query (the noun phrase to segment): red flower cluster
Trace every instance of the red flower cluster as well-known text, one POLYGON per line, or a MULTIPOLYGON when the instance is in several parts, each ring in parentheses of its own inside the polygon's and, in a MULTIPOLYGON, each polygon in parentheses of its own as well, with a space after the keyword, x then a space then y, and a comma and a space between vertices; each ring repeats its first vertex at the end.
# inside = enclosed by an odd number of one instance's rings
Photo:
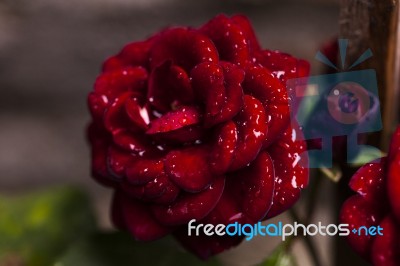
POLYGON ((186 224, 192 219, 205 223, 254 223, 281 213, 293 205, 308 182, 308 169, 302 167, 299 154, 306 150, 304 142, 296 140, 300 133, 297 126, 291 126, 287 91, 285 85, 287 79, 308 76, 310 64, 283 53, 261 49, 249 21, 243 16, 228 17, 220 15, 198 29, 182 27, 166 29, 144 41, 128 44, 116 55, 105 61, 101 75, 96 80, 93 91, 89 93, 88 102, 93 120, 89 129, 89 137, 92 148, 92 170, 94 178, 103 184, 112 187, 115 191, 112 209, 114 223, 121 229, 128 229, 137 240, 154 240, 171 232, 187 248, 204 259, 239 243, 243 239, 239 237, 188 237, 186 224))
POLYGON ((398 127, 392 139, 388 156, 374 162, 369 163, 360 168, 352 178, 349 184, 352 190, 359 194, 349 198, 342 207, 341 214, 341 221, 350 225, 350 230, 364 226, 368 227, 373 226, 380 226, 382 235, 375 232, 376 236, 367 235, 350 234, 347 239, 349 243, 356 252, 371 262, 376 266, 396 266, 400 265, 400 127, 398 127))

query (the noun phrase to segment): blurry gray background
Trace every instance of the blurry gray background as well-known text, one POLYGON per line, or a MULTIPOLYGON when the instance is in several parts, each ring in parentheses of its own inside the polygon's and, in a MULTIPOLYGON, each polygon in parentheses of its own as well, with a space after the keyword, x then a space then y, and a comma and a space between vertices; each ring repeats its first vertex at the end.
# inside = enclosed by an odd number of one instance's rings
MULTIPOLYGON (((322 44, 337 34, 339 8, 336 0, 285 0, 277 1, 271 0, 201 1, 165 0, 0 0, 0 193, 22 193, 41 187, 62 184, 77 184, 86 188, 91 194, 99 215, 101 226, 109 227, 108 212, 110 193, 89 178, 89 151, 85 136, 85 128, 89 120, 86 104, 86 95, 91 89, 103 60, 118 51, 127 42, 142 39, 161 28, 170 25, 200 25, 219 13, 242 13, 249 17, 264 48, 279 49, 309 60, 312 64, 314 73, 318 73, 318 68, 322 66, 312 59, 322 44)), ((244 255, 250 257, 262 249, 269 252, 272 244, 263 239, 245 243, 239 252, 231 252, 224 256, 230 265, 243 265, 236 258, 244 255), (254 250, 254 245, 259 245, 258 249, 254 250)), ((328 266, 329 251, 325 240, 321 240, 321 251, 328 266)), ((308 265, 308 259, 298 246, 299 265, 308 265)), ((329 221, 330 214, 322 206, 320 216, 329 221)))

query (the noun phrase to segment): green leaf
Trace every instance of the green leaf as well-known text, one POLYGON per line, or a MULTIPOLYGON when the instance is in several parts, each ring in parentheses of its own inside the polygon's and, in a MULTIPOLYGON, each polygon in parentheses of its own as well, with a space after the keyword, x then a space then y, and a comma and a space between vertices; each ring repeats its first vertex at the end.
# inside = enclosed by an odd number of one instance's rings
POLYGON ((12 197, 0 196, 0 265, 13 265, 42 266, 51 265, 58 256, 73 242, 82 236, 91 232, 96 228, 94 216, 91 209, 89 200, 85 193, 78 189, 69 187, 55 188, 48 191, 40 192, 22 196, 12 197))
POLYGON ((141 265, 164 266, 205 266, 217 266, 222 265, 215 259, 211 259, 205 262, 198 259, 193 255, 185 251, 176 244, 172 239, 168 238, 151 242, 137 242, 129 234, 121 232, 110 232, 106 233, 98 233, 93 235, 88 238, 77 243, 61 258, 53 266, 118 266, 141 265))
POLYGON ((382 157, 386 155, 382 152, 382 151, 375 147, 366 145, 362 145, 357 154, 354 158, 352 158, 350 162, 352 166, 357 167, 361 166, 374 160, 382 157))
POLYGON ((287 247, 286 243, 283 243, 277 247, 273 252, 266 260, 256 266, 293 266, 297 265, 293 256, 287 251, 287 247))

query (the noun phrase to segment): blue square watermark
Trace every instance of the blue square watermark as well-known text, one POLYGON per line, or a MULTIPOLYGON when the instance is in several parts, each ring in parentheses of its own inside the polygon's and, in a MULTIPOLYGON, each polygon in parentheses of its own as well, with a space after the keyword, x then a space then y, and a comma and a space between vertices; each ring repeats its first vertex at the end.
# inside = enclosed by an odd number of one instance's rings
MULTIPOLYGON (((292 121, 297 120, 302 129, 305 140, 321 140, 321 149, 308 150, 310 168, 327 167, 331 167, 333 158, 332 139, 337 136, 347 136, 347 162, 352 163, 357 154, 367 145, 358 145, 358 135, 364 133, 376 132, 382 130, 382 126, 376 72, 372 69, 365 70, 351 71, 346 71, 330 74, 293 79, 287 81, 287 87, 291 101, 291 117, 292 121)), ((342 61, 342 67, 344 67, 345 56, 347 44, 347 40, 339 40, 339 44, 342 61)), ((350 68, 354 67, 368 58, 373 55, 368 49, 350 68)), ((318 53, 316 58, 337 70, 336 66, 320 53, 318 53)), ((377 148, 368 146, 369 150, 377 148)))

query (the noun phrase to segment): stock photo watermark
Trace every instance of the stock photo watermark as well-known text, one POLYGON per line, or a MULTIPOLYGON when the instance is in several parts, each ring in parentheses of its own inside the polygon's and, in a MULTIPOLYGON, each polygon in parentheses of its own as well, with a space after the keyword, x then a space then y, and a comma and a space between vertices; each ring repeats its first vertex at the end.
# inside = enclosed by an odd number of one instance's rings
POLYGON ((366 50, 356 61, 346 68, 346 54, 348 41, 344 39, 339 39, 338 43, 341 61, 341 66, 337 66, 319 51, 315 58, 338 72, 337 73, 287 80, 287 87, 291 102, 291 119, 297 121, 301 127, 305 140, 320 140, 321 148, 307 151, 310 160, 308 168, 331 167, 333 159, 332 138, 339 136, 347 136, 347 162, 352 163, 357 154, 368 148, 368 150, 378 150, 371 146, 358 144, 358 134, 381 131, 382 127, 376 72, 372 69, 350 71, 355 67, 371 57, 372 53, 370 49, 366 50))
POLYGON ((241 224, 237 222, 226 225, 224 224, 204 224, 200 223, 196 224, 196 220, 192 219, 188 224, 188 236, 198 236, 202 235, 211 236, 215 235, 220 236, 244 236, 246 241, 250 241, 256 236, 261 236, 280 237, 282 241, 286 241, 289 237, 301 235, 306 236, 337 236, 335 235, 344 236, 348 236, 352 234, 360 236, 370 236, 383 235, 383 228, 380 226, 363 226, 351 229, 349 224, 332 224, 324 225, 320 222, 317 224, 310 224, 306 225, 295 222, 292 224, 283 224, 283 222, 263 224, 259 222, 256 224, 241 224))

